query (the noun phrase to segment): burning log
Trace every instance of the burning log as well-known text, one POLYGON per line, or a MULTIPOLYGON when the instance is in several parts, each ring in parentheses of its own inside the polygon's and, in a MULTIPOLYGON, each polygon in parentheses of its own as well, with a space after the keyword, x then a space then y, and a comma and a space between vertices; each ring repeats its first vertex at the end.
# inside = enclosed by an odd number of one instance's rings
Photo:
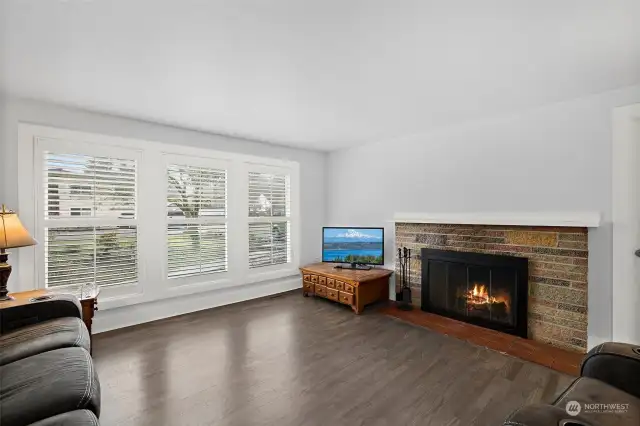
POLYGON ((508 297, 502 297, 498 298, 489 294, 485 286, 475 284, 473 288, 457 297, 457 303, 460 310, 465 310, 469 313, 476 316, 482 316, 500 318, 508 316, 510 311, 509 301, 508 297))

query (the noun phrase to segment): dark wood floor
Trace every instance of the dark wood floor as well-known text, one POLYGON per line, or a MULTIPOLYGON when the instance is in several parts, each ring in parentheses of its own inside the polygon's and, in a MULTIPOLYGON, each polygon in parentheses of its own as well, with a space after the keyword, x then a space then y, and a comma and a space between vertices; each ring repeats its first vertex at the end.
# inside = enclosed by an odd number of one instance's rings
POLYGON ((512 411, 523 404, 551 400, 570 383, 571 377, 540 366, 393 319, 370 309, 358 317, 348 308, 323 299, 303 298, 299 293, 290 294, 224 307, 94 336, 94 356, 102 384, 102 404, 101 425, 232 425, 236 426, 273 425, 281 426, 306 425, 386 425, 481 426, 498 425, 512 411))

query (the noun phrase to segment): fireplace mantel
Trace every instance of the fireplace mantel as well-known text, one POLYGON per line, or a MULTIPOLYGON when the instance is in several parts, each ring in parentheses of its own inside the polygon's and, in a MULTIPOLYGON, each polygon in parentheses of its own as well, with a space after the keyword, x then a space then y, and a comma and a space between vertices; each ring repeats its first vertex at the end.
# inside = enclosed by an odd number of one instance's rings
POLYGON ((394 213, 393 223, 419 223, 442 224, 490 225, 532 226, 577 227, 583 227, 592 228, 599 227, 601 222, 601 216, 599 212, 583 211, 579 212, 489 212, 467 213, 394 213))

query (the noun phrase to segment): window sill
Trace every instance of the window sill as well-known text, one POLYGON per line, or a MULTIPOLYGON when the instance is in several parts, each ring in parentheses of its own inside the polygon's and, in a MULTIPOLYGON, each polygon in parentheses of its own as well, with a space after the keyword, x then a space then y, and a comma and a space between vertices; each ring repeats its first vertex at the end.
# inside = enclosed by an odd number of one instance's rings
POLYGON ((255 269, 250 271, 245 282, 248 283, 252 283, 275 279, 283 278, 293 276, 299 274, 298 267, 291 264, 286 265, 275 265, 271 267, 255 269))
POLYGON ((152 295, 141 293, 110 297, 101 297, 99 303, 100 310, 107 310, 147 303, 190 295, 226 289, 235 289, 278 279, 295 276, 299 273, 298 269, 289 265, 286 269, 277 269, 266 271, 260 271, 246 277, 241 284, 237 284, 238 281, 231 278, 225 278, 197 283, 192 283, 168 287, 161 291, 157 291, 152 295))

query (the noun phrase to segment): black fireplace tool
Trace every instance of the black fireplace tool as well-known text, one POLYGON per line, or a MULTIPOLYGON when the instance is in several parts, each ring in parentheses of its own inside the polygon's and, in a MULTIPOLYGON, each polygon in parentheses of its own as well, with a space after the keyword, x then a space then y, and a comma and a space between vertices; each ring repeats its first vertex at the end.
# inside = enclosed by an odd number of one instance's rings
POLYGON ((400 282, 401 286, 400 291, 396 293, 396 301, 398 301, 398 307, 399 309, 408 311, 413 309, 411 302, 412 301, 411 294, 410 281, 411 267, 410 263, 411 259, 411 250, 404 247, 402 248, 398 248, 398 252, 400 272, 400 282))

